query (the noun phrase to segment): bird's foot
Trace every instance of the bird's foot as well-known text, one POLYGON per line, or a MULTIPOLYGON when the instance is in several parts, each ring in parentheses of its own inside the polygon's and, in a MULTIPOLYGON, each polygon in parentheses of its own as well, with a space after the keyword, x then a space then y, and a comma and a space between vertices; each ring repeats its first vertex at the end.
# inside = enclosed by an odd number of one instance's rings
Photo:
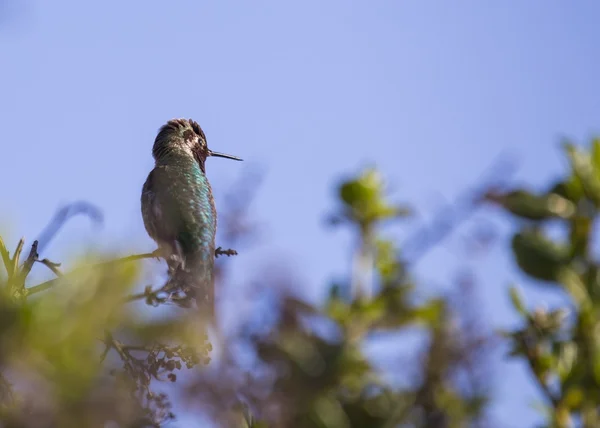
POLYGON ((161 258, 165 258, 164 257, 163 253, 160 248, 158 248, 151 253, 156 260, 160 261, 161 258))
POLYGON ((236 250, 231 249, 223 250, 222 247, 218 247, 215 251, 215 257, 217 258, 221 255, 233 256, 238 254, 236 250))
POLYGON ((185 270, 185 261, 183 258, 176 254, 172 254, 166 259, 169 268, 169 272, 172 274, 177 271, 180 270, 185 270))

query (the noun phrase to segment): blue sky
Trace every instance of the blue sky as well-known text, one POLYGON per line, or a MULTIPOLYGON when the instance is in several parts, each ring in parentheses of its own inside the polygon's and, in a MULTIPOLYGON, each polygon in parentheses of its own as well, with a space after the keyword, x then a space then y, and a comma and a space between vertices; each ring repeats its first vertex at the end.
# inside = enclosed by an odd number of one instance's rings
MULTIPOLYGON (((316 299, 329 279, 347 273, 349 236, 324 230, 322 218, 332 207, 333 183, 373 162, 384 172, 398 199, 409 201, 425 216, 472 184, 500 153, 507 150, 519 156, 519 181, 540 185, 561 172, 563 164, 557 142, 563 134, 582 142, 600 131, 600 54, 597 42, 598 2, 520 1, 493 2, 471 1, 282 1, 143 2, 5 1, 0 4, 0 126, 2 130, 0 180, 11 185, 2 188, 0 222, 13 244, 22 235, 33 239, 60 203, 86 198, 105 210, 105 228, 94 231, 83 218, 72 223, 44 256, 58 260, 88 245, 119 248, 124 252, 154 249, 143 228, 139 208, 139 191, 152 165, 151 146, 158 127, 172 117, 192 117, 203 126, 211 148, 243 157, 246 165, 210 159, 207 168, 217 199, 251 167, 265 168, 265 178, 252 207, 252 214, 265 225, 265 234, 257 250, 234 259, 236 276, 243 279, 254 262, 275 254, 309 284, 304 294, 316 299)), ((506 236, 487 257, 465 263, 457 252, 461 240, 452 238, 422 261, 416 270, 423 279, 444 283, 457 267, 468 265, 478 273, 483 310, 491 326, 507 326, 515 320, 506 300, 506 284, 520 279, 506 253, 506 236)), ((495 415, 508 426, 530 426, 538 417, 530 404, 537 396, 520 364, 511 363, 497 370, 495 415)), ((528 287, 525 294, 534 301, 543 295, 528 287)))

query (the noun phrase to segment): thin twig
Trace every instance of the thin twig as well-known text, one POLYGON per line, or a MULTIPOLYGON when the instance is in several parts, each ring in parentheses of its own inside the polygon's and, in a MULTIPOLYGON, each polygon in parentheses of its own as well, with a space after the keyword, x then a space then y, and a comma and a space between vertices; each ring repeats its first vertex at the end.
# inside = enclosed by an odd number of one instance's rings
POLYGON ((559 401, 552 392, 549 388, 545 381, 537 374, 537 369, 538 365, 532 350, 523 335, 519 335, 519 340, 521 345, 525 351, 523 356, 525 356, 532 373, 533 373, 538 385, 546 397, 551 403, 554 409, 558 408, 559 401))
POLYGON ((138 300, 146 298, 149 295, 145 293, 137 293, 128 296, 123 299, 124 303, 132 302, 138 300))
POLYGON ((58 277, 65 275, 57 268, 61 266, 61 263, 55 263, 45 258, 46 259, 40 260, 36 260, 37 262, 42 264, 46 266, 58 277))
POLYGON ((8 276, 12 271, 12 267, 11 261, 8 250, 7 249, 2 238, 0 236, 0 254, 8 276))
POLYGON ((116 264, 124 263, 144 259, 152 258, 156 258, 156 252, 146 253, 128 256, 95 264, 90 266, 92 268, 100 268, 116 264))
POLYGON ((126 351, 123 347, 123 344, 117 340, 113 338, 112 338, 110 344, 111 342, 111 347, 115 349, 123 361, 126 362, 131 359, 132 360, 136 360, 137 362, 137 359, 132 358, 126 351))
POLYGON ((25 289, 25 297, 50 289, 52 287, 57 283, 59 278, 57 278, 45 282, 35 286, 28 288, 25 289))
POLYGON ((102 341, 105 345, 105 349, 101 355, 100 360, 101 364, 103 362, 108 354, 112 348, 112 339, 113 341, 112 334, 107 330, 105 330, 105 339, 102 341))
POLYGON ((25 239, 21 238, 13 255, 13 257, 11 261, 12 263, 12 267, 13 271, 11 277, 16 277, 18 274, 18 267, 20 255, 22 251, 24 244, 24 240, 25 239))
POLYGON ((19 279, 17 284, 19 288, 23 289, 25 285, 25 281, 38 257, 38 251, 37 253, 38 246, 38 242, 39 241, 35 240, 32 245, 28 256, 23 265, 19 274, 19 279))
MULTIPOLYGON (((155 251, 151 253, 146 253, 128 256, 95 264, 93 265, 77 269, 68 274, 71 274, 83 269, 98 268, 106 267, 112 265, 140 260, 142 259, 157 258, 159 253, 155 251)), ((28 296, 47 290, 55 285, 60 278, 56 278, 26 289, 25 295, 28 296)), ((39 262, 44 264, 52 270, 60 277, 65 276, 56 268, 57 264, 44 259, 39 262)), ((237 255, 237 251, 231 249, 223 250, 219 247, 215 252, 215 258, 222 254, 229 256, 237 255)), ((144 293, 141 293, 130 296, 125 299, 126 302, 137 300, 148 296, 148 292, 144 290, 144 293)), ((165 290, 160 289, 150 293, 154 294, 165 290)))
POLYGON ((156 295, 158 293, 162 291, 162 289, 160 289, 153 291, 151 286, 146 286, 144 290, 144 292, 130 295, 124 298, 124 303, 131 302, 142 299, 144 299, 152 295, 156 295))
MULTIPOLYGON (((106 267, 114 264, 118 264, 123 263, 140 260, 140 259, 153 258, 157 257, 155 253, 145 253, 143 254, 133 255, 96 264, 76 269, 65 276, 75 273, 82 270, 106 267)), ((56 285, 61 278, 56 278, 26 289, 25 294, 26 297, 40 292, 45 291, 56 285)))

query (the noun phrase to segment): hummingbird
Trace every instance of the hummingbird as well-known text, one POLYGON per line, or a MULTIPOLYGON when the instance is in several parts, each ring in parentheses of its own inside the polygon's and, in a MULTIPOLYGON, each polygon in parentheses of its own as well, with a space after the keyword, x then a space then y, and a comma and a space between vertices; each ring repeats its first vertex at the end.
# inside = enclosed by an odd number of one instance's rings
POLYGON ((214 279, 215 239, 217 224, 217 214, 211 187, 206 175, 205 162, 208 157, 218 157, 242 161, 238 157, 213 151, 208 148, 205 134, 197 122, 190 119, 172 119, 160 128, 153 144, 152 154, 156 164, 144 183, 141 196, 141 210, 146 231, 158 246, 157 254, 167 261, 169 276, 167 283, 168 288, 175 287, 194 299, 199 310, 210 320, 214 320, 214 279))

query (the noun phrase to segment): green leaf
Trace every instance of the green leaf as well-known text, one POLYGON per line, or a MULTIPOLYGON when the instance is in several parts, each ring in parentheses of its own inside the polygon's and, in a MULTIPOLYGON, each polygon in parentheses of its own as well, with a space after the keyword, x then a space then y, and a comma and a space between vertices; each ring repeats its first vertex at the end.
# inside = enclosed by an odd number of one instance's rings
POLYGON ((525 316, 527 315, 527 311, 524 304, 521 296, 516 286, 512 286, 509 290, 510 298, 513 306, 521 315, 525 316))
POLYGON ((570 160, 571 166, 575 175, 580 179, 585 193, 590 200, 593 201, 596 206, 600 205, 600 179, 596 174, 595 168, 590 155, 582 151, 570 143, 565 143, 565 149, 570 160))
POLYGON ((6 246, 5 245, 3 240, 1 236, 0 238, 0 256, 5 267, 7 274, 10 276, 13 270, 12 266, 12 262, 10 258, 9 253, 6 246))
POLYGON ((591 306, 592 302, 586 287, 585 285, 577 273, 572 269, 565 266, 559 270, 557 279, 571 296, 575 303, 582 309, 588 310, 591 306))
POLYGON ((567 390, 564 395, 563 404, 570 410, 576 410, 580 407, 583 402, 585 395, 582 389, 578 387, 572 387, 567 390))
POLYGON ((579 202, 584 195, 583 186, 580 179, 576 175, 572 175, 564 181, 560 181, 554 184, 550 189, 549 193, 556 194, 571 201, 575 203, 579 202))
POLYGON ((365 323, 370 324, 375 322, 383 317, 386 313, 386 301, 379 295, 377 298, 362 302, 361 301, 359 313, 354 314, 360 317, 365 323))
POLYGON ((443 313, 444 307, 444 303, 442 300, 434 299, 423 305, 417 308, 414 312, 415 321, 424 323, 432 326, 437 324, 441 320, 443 313))
POLYGON ((575 205, 569 200, 557 194, 552 193, 545 195, 536 195, 530 192, 523 190, 517 190, 501 195, 489 195, 488 198, 499 203, 506 209, 517 216, 532 220, 542 220, 555 217, 564 218, 568 218, 575 213, 575 205))
POLYGON ((559 348, 558 358, 557 365, 557 372, 561 380, 564 381, 570 374, 573 368, 578 356, 578 345, 574 342, 567 342, 561 344, 559 348))
POLYGON ((393 205, 388 202, 385 193, 385 184, 379 172, 375 169, 370 168, 364 171, 358 178, 341 183, 338 190, 340 199, 345 206, 344 213, 344 217, 359 224, 361 228, 366 229, 372 224, 380 221, 401 218, 410 215, 410 210, 404 206, 398 205, 393 205))
POLYGON ((600 178, 600 138, 596 138, 592 140, 592 144, 591 155, 593 166, 597 177, 600 178))
POLYGON ((315 416, 322 425, 324 427, 332 427, 349 428, 351 425, 349 420, 338 400, 330 396, 320 396, 315 403, 315 416))
POLYGON ((355 180, 347 181, 340 186, 340 197, 348 206, 355 207, 361 205, 379 202, 382 196, 383 185, 383 181, 379 173, 373 169, 369 169, 355 180))
POLYGON ((534 278, 539 280, 553 282, 557 281, 558 275, 561 268, 569 263, 570 259, 570 252, 569 247, 563 245, 559 245, 550 240, 538 231, 530 230, 526 230, 514 235, 512 242, 512 248, 517 263, 523 272, 534 278))
POLYGON ((375 266, 381 277, 383 284, 397 279, 398 275, 402 268, 402 264, 397 260, 397 251, 392 241, 387 240, 377 239, 375 243, 375 266))
POLYGON ((586 257, 588 250, 591 236, 593 221, 590 217, 576 216, 569 222, 570 229, 569 234, 570 243, 572 250, 572 256, 586 257))

